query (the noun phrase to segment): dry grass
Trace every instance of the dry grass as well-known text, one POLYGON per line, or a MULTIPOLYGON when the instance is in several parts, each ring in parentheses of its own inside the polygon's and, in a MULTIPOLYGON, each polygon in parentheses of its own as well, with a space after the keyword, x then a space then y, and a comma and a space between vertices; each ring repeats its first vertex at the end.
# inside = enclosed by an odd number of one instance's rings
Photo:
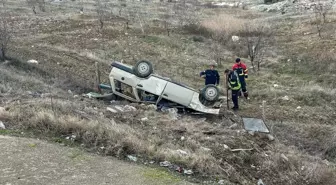
MULTIPOLYGON (((143 159, 159 161, 167 160, 187 168, 192 168, 197 177, 209 177, 213 179, 226 179, 235 184, 255 184, 260 177, 266 184, 325 185, 335 184, 335 173, 333 160, 335 160, 335 113, 335 98, 333 74, 334 57, 332 49, 333 39, 320 40, 314 36, 302 34, 312 29, 308 22, 295 23, 293 28, 289 29, 279 20, 276 48, 272 47, 273 55, 269 55, 260 72, 256 73, 251 72, 248 81, 248 89, 251 95, 251 101, 240 100, 242 110, 236 114, 242 116, 262 117, 261 101, 266 100, 265 112, 266 120, 277 139, 273 144, 263 137, 253 137, 243 131, 237 117, 228 116, 238 122, 238 128, 232 129, 227 128, 234 123, 224 117, 207 117, 183 116, 179 121, 172 121, 168 115, 156 112, 145 106, 136 105, 137 112, 114 114, 106 111, 105 105, 101 102, 74 97, 66 91, 75 89, 77 94, 88 92, 94 83, 94 62, 99 61, 104 72, 108 72, 111 60, 122 60, 129 64, 134 64, 136 60, 145 58, 153 62, 156 72, 197 88, 204 84, 198 73, 208 67, 207 63, 217 57, 224 58, 222 65, 217 68, 220 72, 231 66, 237 53, 230 43, 224 46, 209 36, 214 33, 228 36, 241 34, 246 23, 252 23, 248 18, 253 17, 258 21, 263 21, 263 17, 240 12, 234 16, 230 13, 222 14, 212 12, 208 15, 197 15, 206 17, 202 23, 182 27, 190 33, 180 32, 179 20, 180 16, 172 16, 169 21, 172 29, 171 36, 167 36, 165 29, 150 20, 163 18, 166 4, 152 6, 138 2, 127 5, 129 11, 137 9, 144 18, 146 35, 143 35, 137 19, 130 19, 130 29, 126 29, 124 21, 128 18, 124 11, 121 18, 115 17, 107 21, 102 32, 97 31, 97 21, 93 1, 85 1, 85 15, 77 15, 78 1, 47 6, 47 12, 33 16, 31 10, 22 8, 23 16, 18 12, 14 15, 18 20, 18 31, 9 54, 23 61, 15 60, 10 64, 1 64, 0 75, 0 89, 3 94, 0 105, 9 108, 8 113, 1 113, 0 117, 10 129, 24 129, 32 130, 40 136, 45 135, 63 138, 70 135, 76 135, 76 144, 84 144, 89 150, 122 158, 129 153, 143 159), (224 144, 232 148, 253 148, 253 151, 232 152, 224 148, 224 144), (33 98, 27 95, 28 90, 51 95, 33 98), (25 63, 28 59, 36 59, 41 63, 35 67, 25 63), (201 42, 195 42, 190 34, 206 36, 201 42), (293 69, 293 61, 300 61, 299 65, 304 67, 293 69), (295 37, 288 39, 289 32, 294 32, 295 37), (323 163, 324 158, 331 162, 328 166, 323 163), (178 149, 185 151, 187 155, 179 154, 178 149), (144 117, 148 117, 148 122, 139 121, 144 117), (287 155, 288 161, 284 160, 281 154, 287 155), (290 100, 282 100, 283 96, 288 96, 290 100), (327 62, 328 70, 324 67, 327 62), (286 47, 291 50, 282 49, 286 47)), ((11 8, 19 7, 16 1, 11 1, 11 8)))
POLYGON ((204 175, 214 177, 228 178, 232 182, 248 182, 257 177, 274 184, 282 184, 285 180, 289 184, 313 184, 317 183, 326 184, 333 182, 333 171, 323 164, 319 159, 312 161, 309 156, 302 155, 298 150, 293 150, 280 144, 269 146, 265 145, 265 140, 261 138, 255 138, 240 130, 231 130, 221 124, 214 125, 202 120, 187 116, 178 121, 171 121, 168 116, 157 113, 145 107, 137 106, 139 111, 123 115, 113 114, 103 111, 103 106, 93 109, 85 107, 85 116, 77 113, 83 112, 82 104, 59 100, 52 106, 47 98, 34 103, 16 104, 9 106, 11 128, 33 130, 43 135, 64 137, 72 135, 76 136, 75 142, 101 154, 116 156, 122 158, 129 154, 140 156, 144 159, 160 161, 167 160, 186 168, 191 168, 198 175, 204 175), (233 153, 223 147, 224 143, 231 148, 254 148, 254 151, 241 152, 233 153), (280 153, 285 153, 290 160, 286 161, 280 157, 280 153), (138 121, 145 115, 149 118, 148 122, 138 121), (99 116, 94 111, 103 112, 103 115, 99 116), (303 164, 308 169, 300 170, 303 164), (134 120, 126 119, 132 115, 134 120), (182 150, 187 153, 183 154, 177 150, 182 150), (276 177, 276 172, 282 175, 276 177), (181 140, 182 135, 186 140, 181 140), (310 178, 312 174, 316 178, 310 178), (260 169, 254 172, 255 168, 260 169))
POLYGON ((220 15, 213 17, 211 19, 203 21, 201 24, 201 25, 210 30, 214 32, 219 35, 222 34, 227 34, 229 35, 236 34, 242 30, 244 26, 248 21, 244 19, 237 18, 231 15, 224 14, 220 14, 220 15))

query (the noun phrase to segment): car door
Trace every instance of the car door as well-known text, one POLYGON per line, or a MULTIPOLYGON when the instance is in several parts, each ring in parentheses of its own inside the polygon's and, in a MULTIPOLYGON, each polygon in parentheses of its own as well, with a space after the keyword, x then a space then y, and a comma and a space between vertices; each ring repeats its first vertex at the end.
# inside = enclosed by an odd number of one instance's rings
POLYGON ((162 97, 169 100, 182 105, 185 106, 189 106, 190 103, 193 96, 195 92, 192 90, 175 83, 171 82, 168 82, 165 89, 164 90, 162 97))
POLYGON ((167 81, 163 79, 158 78, 154 76, 150 76, 149 78, 145 79, 140 79, 137 83, 137 89, 140 89, 156 95, 161 96, 167 84, 167 81))

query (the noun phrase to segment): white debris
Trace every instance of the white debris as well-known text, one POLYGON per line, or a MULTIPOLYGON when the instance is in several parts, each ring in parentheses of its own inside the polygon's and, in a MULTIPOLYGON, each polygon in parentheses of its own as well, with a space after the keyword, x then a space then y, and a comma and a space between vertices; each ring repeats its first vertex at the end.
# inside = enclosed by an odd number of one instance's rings
POLYGON ((301 107, 299 106, 295 109, 301 109, 301 107))
POLYGON ((137 157, 130 155, 127 156, 129 160, 130 159, 132 161, 136 162, 137 161, 137 157))
POLYGON ((185 139, 185 137, 183 135, 181 138, 181 141, 184 141, 185 139))
POLYGON ((169 115, 172 120, 177 120, 178 119, 178 115, 177 112, 178 112, 177 108, 169 108, 167 109, 163 109, 163 112, 168 112, 169 115))
POLYGON ((183 155, 187 155, 189 154, 185 151, 178 149, 177 152, 183 155))
POLYGON ((239 126, 235 123, 228 128, 230 129, 234 129, 238 127, 239 126))
POLYGON ((288 157, 287 157, 283 154, 280 155, 280 156, 284 161, 288 162, 289 161, 288 157))
POLYGON ((272 86, 276 88, 280 86, 277 84, 272 84, 274 85, 272 86))
POLYGON ((287 101, 289 100, 289 97, 287 95, 283 97, 280 99, 287 101))
POLYGON ((239 36, 232 36, 232 41, 235 42, 239 41, 239 36))
POLYGON ((225 7, 241 7, 242 5, 242 3, 240 2, 229 3, 225 2, 216 3, 212 2, 213 7, 214 6, 225 7))
POLYGON ((191 170, 184 170, 184 174, 188 175, 192 175, 193 173, 193 171, 191 170))
POLYGON ((129 105, 125 105, 124 107, 124 111, 128 112, 132 111, 136 111, 137 109, 134 107, 129 105))
POLYGON ((269 134, 267 134, 268 139, 271 141, 273 141, 275 139, 273 135, 269 134))
POLYGON ((27 63, 36 64, 38 64, 38 61, 34 60, 28 60, 27 63))
POLYGON ((261 179, 259 179, 257 183, 257 185, 265 185, 261 179))
POLYGON ((107 110, 113 113, 116 113, 119 112, 114 109, 110 107, 107 107, 107 110))
POLYGON ((156 110, 157 108, 157 106, 153 104, 151 104, 147 106, 150 110, 151 109, 156 110))
POLYGON ((142 118, 140 118, 142 119, 140 120, 144 122, 150 120, 146 117, 142 118))
POLYGON ((1 120, 0 123, 0 130, 1 130, 4 129, 2 130, 6 129, 6 128, 3 122, 1 120))
POLYGON ((229 146, 228 147, 225 143, 223 146, 224 146, 224 149, 230 149, 229 146))
POLYGON ((203 150, 207 152, 212 150, 210 149, 205 147, 201 147, 202 151, 203 150))
POLYGON ((162 163, 161 161, 159 165, 163 167, 167 167, 171 165, 172 164, 168 161, 163 161, 162 163))
POLYGON ((225 181, 223 180, 219 180, 218 183, 219 184, 223 185, 224 183, 225 185, 225 181))
POLYGON ((114 108, 122 112, 124 112, 124 109, 122 107, 117 105, 118 106, 114 106, 114 108))

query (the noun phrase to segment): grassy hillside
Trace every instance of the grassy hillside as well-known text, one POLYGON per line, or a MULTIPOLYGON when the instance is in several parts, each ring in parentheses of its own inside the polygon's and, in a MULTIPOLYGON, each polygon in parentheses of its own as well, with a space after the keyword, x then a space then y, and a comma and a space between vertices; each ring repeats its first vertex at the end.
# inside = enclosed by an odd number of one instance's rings
MULTIPOLYGON (((194 171, 193 180, 200 182, 208 181, 216 182, 223 178, 227 184, 256 184, 260 177, 266 184, 281 185, 285 184, 306 185, 330 185, 335 183, 336 129, 334 121, 336 117, 335 67, 336 63, 335 12, 330 12, 319 37, 315 25, 320 23, 310 12, 287 14, 258 12, 236 8, 219 7, 214 8, 204 1, 184 1, 173 3, 154 1, 114 1, 100 0, 46 1, 43 12, 35 3, 29 5, 25 0, 7 0, 1 8, 1 21, 6 20, 11 30, 12 39, 9 44, 6 61, 0 63, 0 105, 7 111, 0 111, 0 118, 13 133, 28 132, 34 136, 70 144, 64 137, 76 135, 75 144, 91 151, 123 158, 129 154, 135 155, 145 161, 153 160, 157 163, 166 160, 194 171), (108 82, 107 78, 111 62, 115 60, 133 64, 142 58, 153 62, 156 73, 166 76, 197 88, 203 87, 203 80, 198 76, 199 72, 207 68, 209 63, 216 59, 224 83, 223 70, 231 67, 236 57, 241 57, 249 67, 248 89, 251 97, 250 101, 240 100, 242 110, 234 114, 230 111, 223 109, 224 115, 219 117, 182 115, 178 120, 172 120, 169 114, 157 112, 150 106, 132 104, 138 111, 115 114, 105 110, 109 103, 81 97, 83 93, 93 91, 95 79, 95 62, 99 62, 103 72, 103 81, 108 82), (259 117, 263 116, 275 137, 275 141, 270 141, 263 135, 252 135, 244 131, 239 117, 259 117), (252 64, 248 58, 248 41, 259 37, 263 37, 261 54, 254 63, 261 61, 259 70, 251 68, 252 64), (226 147, 233 149, 241 148, 253 150, 233 152, 226 147), (26 63, 30 59, 37 60, 38 64, 26 63), (239 36, 239 42, 232 41, 232 36, 239 36), (182 155, 179 150, 187 151, 182 155), (149 121, 142 121, 146 116, 149 121), (36 6, 34 14, 32 5, 36 6), (262 101, 266 102, 263 108, 262 101)), ((128 102, 114 102, 122 105, 128 102)))

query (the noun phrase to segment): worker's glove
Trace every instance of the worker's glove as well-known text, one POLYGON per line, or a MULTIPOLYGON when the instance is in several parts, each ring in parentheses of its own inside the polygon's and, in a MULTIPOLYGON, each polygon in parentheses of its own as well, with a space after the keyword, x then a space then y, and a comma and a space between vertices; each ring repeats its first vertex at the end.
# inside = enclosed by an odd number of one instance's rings
POLYGON ((248 75, 245 75, 245 78, 248 78, 248 75))

